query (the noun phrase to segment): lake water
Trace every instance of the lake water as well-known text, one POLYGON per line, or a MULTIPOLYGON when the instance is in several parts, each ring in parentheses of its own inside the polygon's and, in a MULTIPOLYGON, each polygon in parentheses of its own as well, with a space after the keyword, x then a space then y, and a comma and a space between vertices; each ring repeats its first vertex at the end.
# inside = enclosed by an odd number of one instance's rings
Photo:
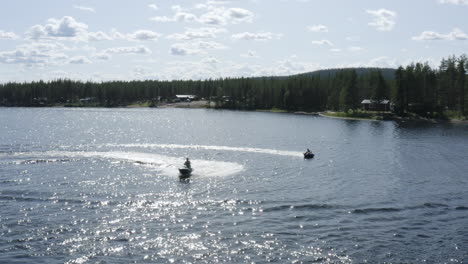
POLYGON ((425 124, 339 120, 315 116, 197 109, 74 109, 55 108, 0 108, 0 263, 319 263, 468 263, 468 124, 425 124), (179 181, 177 169, 184 161, 184 157, 190 157, 195 172, 189 181, 179 181), (317 156, 312 160, 303 160, 301 152, 309 147, 317 156))

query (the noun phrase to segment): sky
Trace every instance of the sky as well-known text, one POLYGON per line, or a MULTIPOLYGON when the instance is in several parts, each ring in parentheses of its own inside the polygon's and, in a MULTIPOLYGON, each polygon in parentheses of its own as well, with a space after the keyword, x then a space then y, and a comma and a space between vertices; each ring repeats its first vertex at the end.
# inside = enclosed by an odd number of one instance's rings
POLYGON ((468 53, 468 0, 229 0, 30 0, 16 0, 1 2, 0 29, 0 83, 47 80, 62 78, 87 81, 132 80, 169 80, 264 76, 282 76, 331 68, 356 67, 396 67, 414 62, 426 62, 437 68, 442 58, 468 53))

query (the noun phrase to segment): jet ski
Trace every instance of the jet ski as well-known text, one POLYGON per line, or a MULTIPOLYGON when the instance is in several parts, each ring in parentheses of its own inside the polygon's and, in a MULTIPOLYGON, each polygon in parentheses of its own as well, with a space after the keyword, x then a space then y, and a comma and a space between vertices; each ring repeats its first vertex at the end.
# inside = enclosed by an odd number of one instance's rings
POLYGON ((304 155, 304 159, 310 159, 314 158, 315 155, 313 153, 309 152, 305 152, 304 155))
POLYGON ((191 167, 184 166, 183 168, 179 168, 180 177, 190 177, 193 170, 191 167))

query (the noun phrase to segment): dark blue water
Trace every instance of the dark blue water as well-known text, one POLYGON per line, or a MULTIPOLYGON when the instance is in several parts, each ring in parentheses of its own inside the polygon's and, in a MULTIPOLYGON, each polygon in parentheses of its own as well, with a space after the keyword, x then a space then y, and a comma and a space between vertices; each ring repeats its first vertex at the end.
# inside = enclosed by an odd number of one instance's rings
POLYGON ((311 263, 468 263, 468 124, 426 124, 338 120, 319 117, 282 114, 205 110, 163 109, 110 109, 0 108, 0 263, 311 263), (177 169, 184 162, 184 157, 191 157, 195 172, 189 181, 179 181, 177 169), (316 154, 316 159, 302 160, 301 151, 308 147, 316 154))

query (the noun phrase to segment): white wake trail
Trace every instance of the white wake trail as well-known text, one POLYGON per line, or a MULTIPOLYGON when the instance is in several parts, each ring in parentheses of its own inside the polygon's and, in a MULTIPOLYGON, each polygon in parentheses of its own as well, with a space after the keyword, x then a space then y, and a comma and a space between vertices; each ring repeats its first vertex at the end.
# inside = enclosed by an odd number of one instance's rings
MULTIPOLYGON (((24 155, 31 156, 36 156, 42 158, 47 157, 88 158, 99 158, 110 159, 120 161, 136 163, 153 168, 165 175, 175 176, 179 174, 177 168, 182 166, 184 160, 180 158, 150 153, 111 151, 106 152, 86 151, 79 151, 75 152, 71 151, 47 151, 45 152, 21 153, 15 154, 18 156, 24 155)), ((223 177, 238 173, 244 170, 243 165, 237 163, 217 161, 193 159, 191 160, 194 171, 193 175, 203 177, 223 177)))
POLYGON ((258 148, 240 147, 217 146, 203 145, 191 145, 169 144, 106 144, 106 146, 115 147, 129 147, 152 148, 156 148, 179 149, 193 149, 210 150, 229 151, 246 152, 266 154, 275 155, 297 157, 303 157, 303 153, 299 152, 292 151, 288 151, 269 149, 258 148))

